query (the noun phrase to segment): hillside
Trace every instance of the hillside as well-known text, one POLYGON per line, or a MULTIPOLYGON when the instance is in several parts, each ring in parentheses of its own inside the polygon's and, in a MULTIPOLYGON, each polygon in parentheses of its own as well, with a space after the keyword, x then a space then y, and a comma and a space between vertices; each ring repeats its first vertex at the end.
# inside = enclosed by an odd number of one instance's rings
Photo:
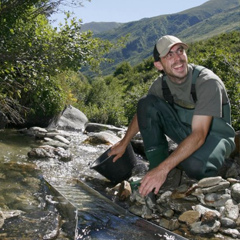
POLYGON ((112 22, 92 22, 84 24, 83 24, 81 28, 81 30, 82 32, 90 30, 95 34, 98 34, 109 31, 118 27, 121 25, 122 25, 122 23, 112 22))
POLYGON ((104 31, 94 36, 114 42, 122 36, 129 34, 129 38, 125 48, 112 51, 107 57, 113 59, 115 63, 109 64, 104 64, 102 67, 103 74, 111 73, 119 63, 126 61, 133 65, 140 63, 143 60, 151 56, 153 47, 157 39, 161 36, 167 34, 175 35, 187 42, 192 42, 205 39, 222 33, 236 30, 240 30, 240 0, 211 0, 201 5, 175 14, 157 16, 152 18, 145 18, 137 21, 121 24, 117 28, 113 28, 109 31, 104 31))

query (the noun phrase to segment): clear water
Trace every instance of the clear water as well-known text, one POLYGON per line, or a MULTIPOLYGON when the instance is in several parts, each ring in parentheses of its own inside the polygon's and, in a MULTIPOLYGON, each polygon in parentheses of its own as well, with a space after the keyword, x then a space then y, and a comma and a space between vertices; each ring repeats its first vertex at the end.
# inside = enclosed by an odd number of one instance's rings
POLYGON ((150 239, 184 239, 180 237, 177 238, 169 232, 164 231, 145 221, 128 213, 128 212, 86 185, 82 182, 90 182, 91 187, 97 189, 103 189, 107 186, 112 187, 111 183, 98 173, 89 167, 93 161, 110 147, 106 145, 91 146, 83 143, 87 136, 81 133, 72 133, 70 149, 73 155, 72 161, 67 162, 63 162, 56 159, 28 159, 27 154, 33 146, 39 145, 33 137, 23 135, 14 130, 6 130, 0 132, 0 217, 1 211, 5 214, 16 214, 16 217, 5 219, 5 223, 0 230, 0 239, 115 239, 150 239), (13 211, 21 211, 21 215, 17 215, 17 212, 13 213, 13 211), (54 238, 56 228, 58 231, 54 238))

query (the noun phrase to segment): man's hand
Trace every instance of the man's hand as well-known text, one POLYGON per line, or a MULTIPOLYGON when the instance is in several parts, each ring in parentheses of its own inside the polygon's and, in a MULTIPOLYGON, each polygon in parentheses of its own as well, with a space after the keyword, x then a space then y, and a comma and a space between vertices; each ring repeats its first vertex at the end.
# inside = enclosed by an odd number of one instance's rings
POLYGON ((164 169, 161 163, 160 165, 148 172, 144 177, 141 182, 140 189, 139 187, 139 192, 142 196, 146 196, 147 195, 153 190, 154 190, 154 193, 157 194, 162 186, 166 179, 168 174, 168 170, 164 169))
POLYGON ((125 151, 127 146, 122 143, 122 141, 117 142, 115 145, 112 146, 111 150, 108 154, 109 156, 116 155, 113 159, 113 162, 115 162, 123 155, 125 151))
POLYGON ((124 153, 128 145, 133 137, 134 136, 136 135, 139 130, 138 126, 137 115, 135 114, 131 123, 128 128, 128 129, 123 139, 117 143, 113 146, 112 146, 111 150, 108 154, 109 156, 116 155, 113 160, 113 162, 117 161, 124 153))

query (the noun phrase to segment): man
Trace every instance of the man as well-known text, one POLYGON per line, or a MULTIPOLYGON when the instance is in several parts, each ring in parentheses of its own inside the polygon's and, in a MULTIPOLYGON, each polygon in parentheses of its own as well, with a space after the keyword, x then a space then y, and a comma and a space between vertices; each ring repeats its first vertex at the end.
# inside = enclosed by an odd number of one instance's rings
POLYGON ((128 128, 126 134, 122 140, 112 147, 110 155, 116 155, 113 161, 116 161, 124 152, 126 147, 136 133, 140 130, 144 142, 145 152, 150 164, 148 173, 142 178, 139 190, 140 194, 145 196, 152 191, 157 194, 160 188, 165 181, 169 172, 174 168, 178 167, 185 171, 188 176, 198 180, 205 177, 217 176, 219 171, 225 160, 235 148, 234 140, 235 132, 231 125, 230 105, 224 84, 213 72, 206 68, 199 69, 194 65, 188 64, 188 59, 185 50, 189 47, 179 39, 173 36, 167 35, 159 39, 154 48, 154 64, 157 69, 163 73, 155 81, 150 88, 147 96, 142 98, 138 103, 137 112, 128 128), (168 145, 165 134, 179 145, 174 152, 168 156, 168 145))

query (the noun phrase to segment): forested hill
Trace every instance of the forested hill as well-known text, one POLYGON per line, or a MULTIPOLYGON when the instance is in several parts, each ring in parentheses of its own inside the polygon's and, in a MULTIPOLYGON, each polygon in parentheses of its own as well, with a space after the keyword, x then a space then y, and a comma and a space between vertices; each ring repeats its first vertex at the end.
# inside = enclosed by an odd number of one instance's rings
MULTIPOLYGON (((103 73, 107 74, 112 72, 120 62, 127 61, 132 65, 136 65, 151 55, 154 43, 161 36, 167 34, 175 35, 188 43, 209 38, 219 34, 236 30, 240 30, 240 0, 209 0, 209 1, 199 6, 174 14, 157 16, 152 18, 147 18, 137 21, 121 24, 117 28, 113 28, 109 31, 104 31, 101 33, 95 34, 96 37, 112 41, 116 41, 123 36, 129 35, 125 48, 119 49, 111 52, 108 57, 114 60, 114 63, 110 64, 109 63, 102 66, 103 73)), ((98 26, 100 28, 101 24, 100 22, 98 26)), ((101 23, 104 24, 106 29, 106 23, 101 23)))
POLYGON ((122 25, 122 23, 112 22, 92 22, 84 24, 83 24, 81 28, 81 32, 87 31, 90 30, 95 34, 98 34, 109 31, 118 27, 121 25, 122 25))

